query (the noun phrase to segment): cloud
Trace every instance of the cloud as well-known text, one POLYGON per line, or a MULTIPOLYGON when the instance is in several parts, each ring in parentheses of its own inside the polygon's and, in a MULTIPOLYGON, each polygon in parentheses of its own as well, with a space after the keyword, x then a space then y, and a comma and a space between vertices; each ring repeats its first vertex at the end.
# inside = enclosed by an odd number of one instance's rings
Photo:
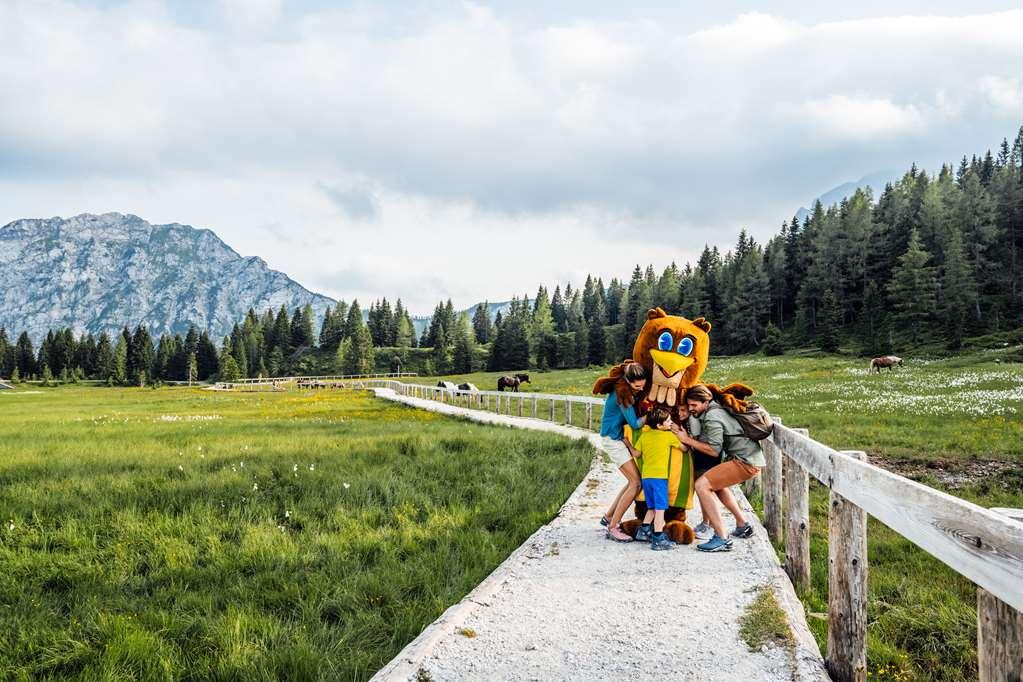
POLYGON ((846 138, 854 140, 876 140, 886 136, 904 133, 921 132, 921 128, 926 124, 926 117, 916 105, 900 106, 887 99, 877 98, 857 98, 844 95, 832 95, 825 98, 807 101, 797 108, 798 115, 821 134, 835 138, 846 138))
POLYGON ((960 17, 900 16, 817 22, 755 12, 707 25, 670 17, 660 21, 593 15, 550 22, 515 19, 470 2, 431 12, 363 4, 309 10, 274 2, 220 2, 221 25, 182 22, 157 1, 95 5, 17 0, 0 4, 0 202, 12 218, 60 213, 131 211, 151 220, 191 222, 223 233, 238 251, 261 256, 301 281, 321 281, 345 298, 376 281, 377 295, 492 297, 590 269, 627 274, 631 263, 653 259, 661 266, 712 243, 729 242, 744 225, 761 237, 820 191, 879 169, 934 164, 993 146, 1020 125, 1023 10, 960 17), (321 239, 335 240, 329 250, 304 247, 321 239), (419 276, 425 258, 432 272, 419 276))

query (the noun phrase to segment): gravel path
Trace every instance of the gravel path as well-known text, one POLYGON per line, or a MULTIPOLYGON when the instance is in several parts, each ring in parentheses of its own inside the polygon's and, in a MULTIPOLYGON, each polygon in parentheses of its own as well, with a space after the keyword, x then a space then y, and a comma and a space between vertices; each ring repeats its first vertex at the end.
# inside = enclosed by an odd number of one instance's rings
MULTIPOLYGON (((379 673, 374 680, 594 680, 647 679, 752 681, 826 679, 819 652, 806 627, 803 613, 754 514, 750 514, 759 537, 737 541, 731 553, 705 554, 688 545, 666 552, 652 552, 647 545, 606 541, 597 521, 624 481, 605 456, 598 456, 589 473, 551 523, 541 528, 470 594, 449 609, 379 673), (797 641, 794 648, 772 647, 751 653, 740 638, 738 620, 762 586, 770 586, 785 609, 797 641)), ((378 396, 415 406, 485 422, 555 432, 600 443, 592 432, 538 420, 493 414, 400 395, 386 389, 376 389, 378 396)))

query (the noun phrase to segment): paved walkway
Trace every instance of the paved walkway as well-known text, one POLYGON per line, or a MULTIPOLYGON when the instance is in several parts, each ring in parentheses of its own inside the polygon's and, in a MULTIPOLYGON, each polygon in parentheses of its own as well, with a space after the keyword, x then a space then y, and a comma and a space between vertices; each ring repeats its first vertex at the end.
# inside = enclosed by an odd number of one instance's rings
MULTIPOLYGON (((801 606, 766 539, 767 534, 751 512, 757 535, 753 539, 737 542, 733 552, 707 555, 687 545, 668 552, 651 552, 647 545, 614 543, 605 539, 597 520, 624 480, 602 455, 551 523, 538 530, 476 589, 442 615, 375 676, 374 680, 637 680, 658 679, 706 681, 826 680, 819 652, 807 628, 801 606), (797 643, 793 649, 773 647, 751 653, 739 636, 738 621, 759 587, 770 586, 787 613, 797 643)), ((552 432, 600 443, 592 432, 539 420, 494 414, 401 395, 387 389, 375 389, 378 397, 477 421, 552 432)))

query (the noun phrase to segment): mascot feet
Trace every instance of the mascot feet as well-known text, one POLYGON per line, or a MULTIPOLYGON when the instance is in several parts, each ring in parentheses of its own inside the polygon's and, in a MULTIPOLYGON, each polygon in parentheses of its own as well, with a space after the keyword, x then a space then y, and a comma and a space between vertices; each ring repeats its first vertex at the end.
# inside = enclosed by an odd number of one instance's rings
POLYGON ((642 524, 641 519, 630 519, 621 523, 620 526, 621 530, 630 537, 635 538, 637 532, 642 524))
POLYGON ((678 520, 668 522, 665 526, 664 532, 674 543, 687 545, 693 543, 695 536, 693 528, 684 521, 678 520))

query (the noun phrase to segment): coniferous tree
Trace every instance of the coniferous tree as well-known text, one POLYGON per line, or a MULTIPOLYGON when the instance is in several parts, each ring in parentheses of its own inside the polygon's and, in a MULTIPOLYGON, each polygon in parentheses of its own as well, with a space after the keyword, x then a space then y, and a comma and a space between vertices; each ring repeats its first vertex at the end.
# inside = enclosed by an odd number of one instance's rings
POLYGON ((780 328, 772 322, 768 322, 765 329, 765 336, 762 348, 763 353, 768 356, 779 356, 784 354, 785 350, 784 340, 780 328))
POLYGON ((474 366, 474 333, 467 316, 463 315, 461 321, 456 326, 456 336, 454 340, 452 363, 453 372, 457 374, 467 374, 473 372, 474 366))
POLYGON ((117 338, 117 342, 114 348, 113 372, 107 379, 108 383, 126 384, 129 380, 128 369, 129 344, 128 339, 125 333, 120 333, 117 338))
POLYGON ((472 324, 476 342, 482 344, 488 343, 492 340, 494 333, 494 326, 490 319, 489 310, 489 302, 485 302, 477 305, 473 315, 472 324))
POLYGON ((950 226, 947 231, 943 265, 941 269, 941 283, 943 327, 948 339, 949 348, 955 350, 961 348, 965 334, 968 314, 972 294, 976 289, 964 251, 961 230, 956 226, 950 226))
POLYGON ((841 314, 840 305, 832 289, 828 287, 823 293, 817 323, 817 340, 821 350, 828 352, 837 352, 839 348, 839 330, 841 314))
POLYGON ((918 235, 915 228, 911 233, 906 252, 900 257, 891 281, 888 285, 888 292, 894 312, 893 319, 896 328, 902 330, 912 344, 918 344, 922 339, 934 309, 935 297, 935 278, 933 270, 928 264, 930 256, 920 245, 918 235))

